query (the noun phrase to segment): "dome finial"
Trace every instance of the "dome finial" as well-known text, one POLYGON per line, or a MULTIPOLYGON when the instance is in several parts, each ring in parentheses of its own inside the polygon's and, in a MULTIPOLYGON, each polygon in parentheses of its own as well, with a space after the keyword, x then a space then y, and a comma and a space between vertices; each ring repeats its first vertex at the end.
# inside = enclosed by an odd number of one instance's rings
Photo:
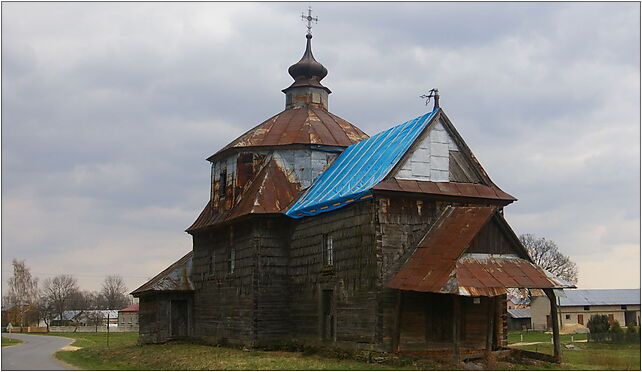
POLYGON ((314 58, 312 51, 311 43, 312 35, 311 30, 312 22, 318 22, 318 17, 312 17, 312 10, 309 6, 307 16, 304 14, 301 15, 302 20, 307 21, 306 46, 305 51, 301 59, 296 63, 289 67, 288 72, 294 80, 294 84, 282 91, 286 94, 286 107, 292 107, 293 105, 312 104, 317 104, 326 109, 327 109, 327 95, 332 92, 326 87, 319 82, 329 73, 326 68, 314 58))
POLYGON ((312 33, 311 35, 312 22, 313 20, 316 24, 318 21, 318 17, 312 17, 312 10, 310 5, 308 9, 308 13, 307 17, 303 12, 301 16, 302 20, 307 21, 307 35, 309 35, 308 39, 311 38, 312 33))

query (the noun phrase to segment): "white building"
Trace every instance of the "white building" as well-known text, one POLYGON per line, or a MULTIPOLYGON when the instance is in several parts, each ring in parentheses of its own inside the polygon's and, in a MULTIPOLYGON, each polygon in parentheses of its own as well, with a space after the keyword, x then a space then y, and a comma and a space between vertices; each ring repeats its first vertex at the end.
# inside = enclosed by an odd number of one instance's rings
MULTIPOLYGON (((559 316, 561 329, 584 328, 592 315, 607 315, 611 321, 618 321, 622 327, 630 325, 640 325, 640 289, 591 289, 587 290, 573 289, 564 290, 566 297, 558 297, 559 316)), ((551 329, 550 307, 548 298, 544 296, 533 296, 531 303, 531 321, 533 330, 547 330, 551 329)))

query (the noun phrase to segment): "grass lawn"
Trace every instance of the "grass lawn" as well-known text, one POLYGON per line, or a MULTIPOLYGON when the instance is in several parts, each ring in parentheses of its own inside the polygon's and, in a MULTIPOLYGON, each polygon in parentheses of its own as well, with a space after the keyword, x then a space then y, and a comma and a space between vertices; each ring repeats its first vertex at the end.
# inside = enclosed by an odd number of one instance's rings
MULTIPOLYGON (((640 370, 641 366, 640 351, 640 344, 624 344, 598 343, 591 342, 587 343, 578 343, 574 344, 578 350, 570 350, 563 347, 562 354, 563 363, 560 369, 586 370, 640 370)), ((517 348, 549 354, 553 355, 553 349, 551 344, 541 344, 516 346, 517 348)))
POLYGON ((15 339, 6 337, 1 337, 1 346, 4 347, 19 344, 23 342, 20 340, 15 339))
MULTIPOLYGON (((509 331, 508 338, 508 345, 520 342, 550 342, 553 333, 546 333, 539 331, 509 331), (521 333, 523 341, 519 338, 521 333)), ((576 334, 574 335, 560 335, 560 341, 563 343, 571 343, 571 336, 574 341, 587 340, 587 334, 576 334)))
MULTIPOLYGON (((134 333, 111 333, 107 347, 107 333, 52 333, 48 335, 74 338, 76 341, 71 345, 83 348, 75 351, 58 351, 56 357, 66 362, 86 370, 423 370, 450 369, 454 367, 439 364, 428 361, 421 361, 390 364, 367 363, 348 359, 340 359, 294 352, 262 351, 245 351, 233 348, 211 346, 192 343, 173 342, 161 345, 137 345, 138 334, 134 333)), ((559 365, 541 362, 521 364, 497 363, 493 369, 510 370, 640 370, 640 344, 575 343, 578 350, 570 350, 563 348, 563 364, 559 365)), ((541 344, 517 346, 522 349, 552 354, 552 344, 541 344)), ((528 340, 525 337, 524 342, 538 342, 533 338, 528 340)))
POLYGON ((138 334, 134 333, 110 333, 110 346, 107 347, 106 333, 51 333, 48 335, 68 337, 76 339, 72 346, 83 348, 75 351, 60 351, 55 354, 57 358, 83 369, 94 370, 382 370, 417 369, 431 367, 425 363, 420 365, 395 366, 329 358, 295 352, 284 352, 244 351, 237 349, 187 343, 171 343, 160 345, 137 345, 138 334))

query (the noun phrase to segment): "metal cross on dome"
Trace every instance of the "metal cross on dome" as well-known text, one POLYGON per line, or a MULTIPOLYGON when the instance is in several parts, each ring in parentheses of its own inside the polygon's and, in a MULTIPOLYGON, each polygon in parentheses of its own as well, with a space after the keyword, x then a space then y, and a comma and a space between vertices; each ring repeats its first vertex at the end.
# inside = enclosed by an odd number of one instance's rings
POLYGON ((318 17, 312 17, 312 10, 310 6, 308 9, 308 13, 307 17, 303 12, 301 16, 302 20, 307 21, 308 36, 309 35, 311 35, 312 21, 316 22, 314 23, 318 22, 318 17))

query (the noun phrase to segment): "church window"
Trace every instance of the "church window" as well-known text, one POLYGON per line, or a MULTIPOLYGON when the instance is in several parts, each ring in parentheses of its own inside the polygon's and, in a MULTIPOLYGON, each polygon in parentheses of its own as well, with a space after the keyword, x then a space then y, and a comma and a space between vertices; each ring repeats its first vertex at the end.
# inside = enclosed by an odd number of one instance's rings
POLYGON ((329 266, 333 266, 334 261, 333 242, 332 235, 330 234, 324 234, 323 237, 323 261, 324 265, 329 266))
POLYGON ((565 317, 566 320, 570 320, 571 319, 571 315, 570 314, 566 314, 565 317))
POLYGON ((590 306, 585 306, 582 308, 586 311, 590 310, 590 306))
POLYGON ((220 199, 224 199, 226 197, 227 181, 227 171, 225 170, 220 173, 219 189, 219 193, 220 199))

